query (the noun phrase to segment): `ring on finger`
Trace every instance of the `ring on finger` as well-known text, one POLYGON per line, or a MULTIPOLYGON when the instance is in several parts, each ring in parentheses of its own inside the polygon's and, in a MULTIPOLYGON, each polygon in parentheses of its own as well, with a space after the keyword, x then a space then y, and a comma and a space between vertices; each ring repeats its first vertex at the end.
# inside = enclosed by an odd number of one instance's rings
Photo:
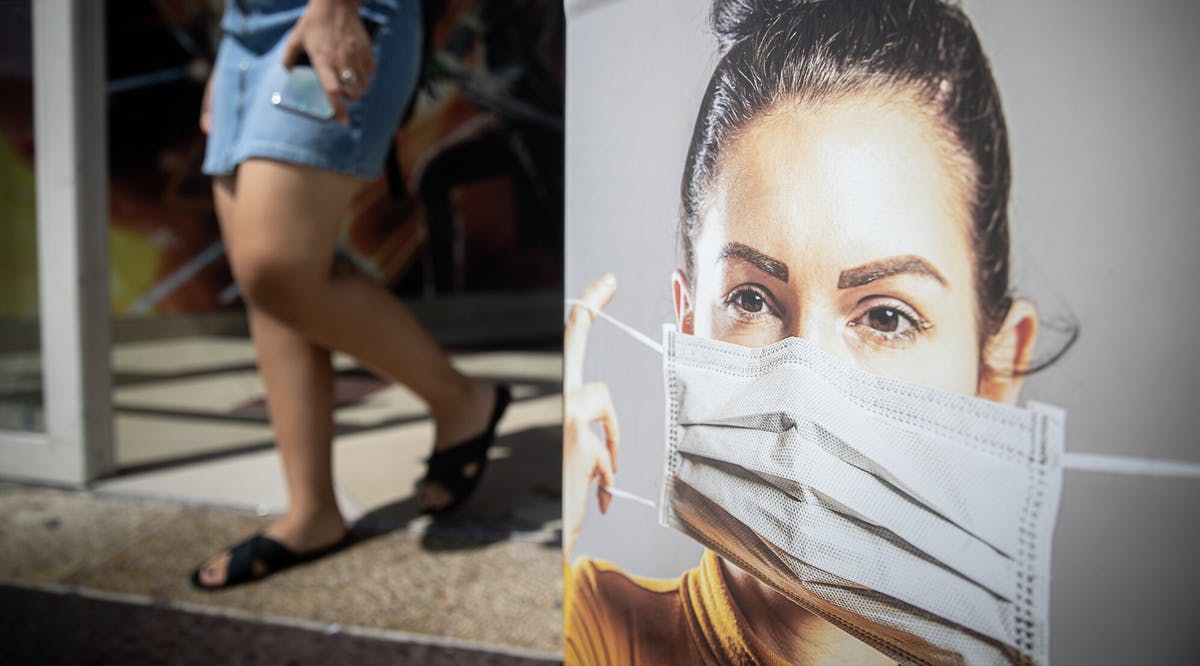
POLYGON ((358 84, 358 74, 351 69, 347 68, 341 71, 339 75, 339 79, 342 85, 347 86, 352 86, 358 84))

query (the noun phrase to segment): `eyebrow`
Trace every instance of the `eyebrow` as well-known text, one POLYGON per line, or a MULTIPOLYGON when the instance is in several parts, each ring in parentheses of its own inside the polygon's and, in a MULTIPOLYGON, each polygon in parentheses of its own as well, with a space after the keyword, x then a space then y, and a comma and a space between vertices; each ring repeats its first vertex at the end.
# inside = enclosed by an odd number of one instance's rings
POLYGON ((723 260, 731 258, 746 261, 761 271, 785 283, 789 280, 789 271, 786 264, 751 247, 740 243, 730 242, 725 245, 720 255, 719 259, 723 260))
POLYGON ((841 271, 837 285, 840 290, 862 286, 884 278, 902 274, 912 274, 926 276, 934 279, 945 287, 948 281, 929 263, 916 255, 904 255, 871 262, 841 271))

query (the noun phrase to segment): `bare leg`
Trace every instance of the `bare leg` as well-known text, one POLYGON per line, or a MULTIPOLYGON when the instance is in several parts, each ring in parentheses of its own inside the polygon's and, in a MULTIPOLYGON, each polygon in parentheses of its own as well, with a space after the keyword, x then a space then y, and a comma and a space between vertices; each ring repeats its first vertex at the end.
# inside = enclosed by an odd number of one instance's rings
MULTIPOLYGON (((340 223, 361 183, 357 179, 323 170, 253 158, 239 167, 237 202, 223 228, 235 273, 250 306, 321 348, 343 350, 388 377, 409 387, 428 404, 436 425, 435 447, 444 448, 484 431, 495 399, 491 385, 458 374, 443 352, 402 303, 377 285, 359 276, 331 276, 330 266, 340 223)), ((453 498, 436 486, 422 488, 421 504, 427 507, 439 507, 453 498)))
MULTIPOLYGON (((331 446, 332 434, 333 377, 330 351, 313 344, 268 314, 250 304, 248 312, 259 368, 268 396, 267 407, 275 433, 289 495, 288 512, 265 530, 266 534, 296 553, 310 552, 336 542, 345 532, 344 521, 338 509, 333 491, 331 446)), ((214 201, 222 224, 231 219, 236 203, 233 178, 225 177, 214 181, 214 201)), ((201 572, 201 583, 219 587, 224 581, 229 555, 223 554, 209 561, 201 572)))

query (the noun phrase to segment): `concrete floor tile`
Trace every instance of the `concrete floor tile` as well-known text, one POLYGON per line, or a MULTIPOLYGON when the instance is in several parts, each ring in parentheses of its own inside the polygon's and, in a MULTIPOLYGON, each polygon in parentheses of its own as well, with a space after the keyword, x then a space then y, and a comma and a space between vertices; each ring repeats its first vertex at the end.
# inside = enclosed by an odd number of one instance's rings
POLYGON ((253 347, 248 338, 199 336, 195 337, 120 343, 113 346, 112 365, 114 372, 156 375, 167 375, 191 372, 217 367, 254 366, 255 358, 253 347))
POLYGON ((148 409, 220 415, 231 413, 244 404, 260 398, 264 395, 263 385, 256 370, 245 370, 208 376, 158 380, 114 389, 113 394, 114 405, 117 409, 124 408, 148 409))
POLYGON ((166 416, 149 416, 126 414, 117 411, 115 415, 115 449, 117 464, 122 468, 218 451, 268 445, 273 443, 275 435, 268 424, 192 420, 166 416))
POLYGON ((511 381, 532 380, 551 382, 560 382, 562 374, 562 355, 557 351, 505 351, 454 354, 451 361, 459 371, 472 376, 481 376, 506 379, 511 381))
POLYGON ((338 408, 335 412, 335 420, 339 425, 346 424, 364 427, 372 426, 396 419, 405 419, 426 418, 428 413, 426 406, 411 390, 399 385, 388 385, 371 393, 355 404, 338 408))
MULTIPOLYGON (((169 339, 118 343, 113 346, 112 365, 114 372, 121 373, 165 376, 202 371, 214 368, 223 368, 243 366, 252 367, 257 363, 252 341, 246 337, 195 336, 169 339)), ((341 369, 356 366, 355 360, 344 354, 338 353, 334 355, 334 367, 341 369)))
POLYGON ((425 420, 410 424, 358 434, 339 437, 334 448, 334 468, 338 488, 346 499, 342 507, 348 521, 355 521, 377 507, 408 502, 407 508, 392 526, 405 523, 417 516, 415 504, 411 501, 414 494, 416 481, 424 474, 424 459, 428 452, 434 433, 432 422, 425 420))
POLYGON ((105 480, 95 483, 93 487, 98 495, 136 497, 229 507, 259 511, 263 513, 282 513, 286 507, 287 495, 278 454, 272 450, 245 454, 105 480))
MULTIPOLYGON (((508 529, 536 530, 557 525, 561 491, 561 400, 558 395, 513 403, 500 425, 496 442, 490 452, 488 465, 473 498, 453 518, 459 522, 504 523, 508 529)), ((406 524, 418 516, 414 498, 415 483, 425 474, 425 462, 433 435, 432 425, 425 421, 395 428, 339 438, 335 451, 335 471, 340 487, 355 508, 362 508, 366 513, 347 517, 352 520, 365 520, 376 526, 393 527, 406 524)))
POLYGON ((521 400, 519 392, 515 397, 517 401, 512 404, 498 427, 498 432, 501 436, 529 429, 550 426, 562 426, 562 397, 557 394, 525 400, 521 400))
MULTIPOLYGON (((384 387, 367 395, 358 403, 338 408, 335 413, 336 423, 363 427, 370 427, 401 419, 427 418, 428 412, 426 405, 409 389, 401 385, 392 384, 384 387)), ((510 379, 513 398, 519 401, 543 395, 544 390, 537 385, 510 379)))

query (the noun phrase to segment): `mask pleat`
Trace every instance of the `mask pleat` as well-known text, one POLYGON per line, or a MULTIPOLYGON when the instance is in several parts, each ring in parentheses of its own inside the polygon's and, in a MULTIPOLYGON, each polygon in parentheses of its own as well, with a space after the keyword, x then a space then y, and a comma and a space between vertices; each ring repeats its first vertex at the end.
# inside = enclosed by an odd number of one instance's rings
POLYGON ((803 493, 817 493, 832 510, 859 521, 890 530, 899 539, 1008 601, 1015 595, 1016 569, 1012 559, 924 506, 897 492, 884 481, 833 456, 810 440, 806 440, 794 429, 776 433, 760 431, 745 433, 722 426, 685 426, 678 448, 679 452, 735 465, 754 472, 781 491, 792 502, 803 501, 803 493))
MULTIPOLYGON (((1019 515, 1004 509, 1021 503, 1028 457, 1003 457, 1001 447, 990 447, 984 442, 968 442, 933 432, 916 432, 914 428, 893 422, 848 399, 845 391, 798 362, 774 364, 768 372, 754 378, 721 377, 721 391, 709 397, 694 391, 683 400, 678 422, 685 428, 693 424, 724 424, 764 412, 783 415, 798 428, 808 429, 812 440, 831 454, 881 479, 959 526, 968 526, 992 546, 1011 556, 1015 549, 1019 515), (940 479, 940 484, 928 483, 930 478, 940 479)), ((686 386, 712 381, 713 370, 679 368, 680 379, 686 386)), ((974 405, 976 410, 990 405, 974 405)))
POLYGON ((714 465, 697 465, 685 456, 678 478, 737 518, 794 558, 857 584, 880 592, 935 614, 954 617, 962 625, 1001 641, 1010 640, 1013 633, 1013 614, 1010 606, 976 583, 927 559, 880 533, 872 533, 828 508, 811 496, 804 501, 789 501, 786 495, 774 488, 765 489, 750 479, 714 465))

